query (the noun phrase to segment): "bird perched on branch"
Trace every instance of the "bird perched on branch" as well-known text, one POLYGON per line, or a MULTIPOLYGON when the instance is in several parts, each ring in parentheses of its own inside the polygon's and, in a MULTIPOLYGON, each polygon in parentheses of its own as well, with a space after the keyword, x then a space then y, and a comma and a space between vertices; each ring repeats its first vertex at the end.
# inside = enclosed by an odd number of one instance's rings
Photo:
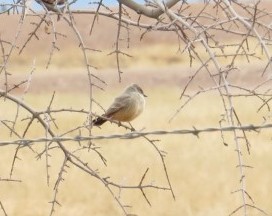
POLYGON ((112 104, 108 109, 102 116, 97 118, 93 120, 93 125, 96 126, 100 126, 108 120, 115 120, 121 122, 129 122, 131 121, 140 115, 144 109, 145 105, 145 98, 143 97, 147 97, 144 93, 142 89, 137 84, 133 84, 129 86, 128 86, 123 93, 119 96, 115 98, 112 104))

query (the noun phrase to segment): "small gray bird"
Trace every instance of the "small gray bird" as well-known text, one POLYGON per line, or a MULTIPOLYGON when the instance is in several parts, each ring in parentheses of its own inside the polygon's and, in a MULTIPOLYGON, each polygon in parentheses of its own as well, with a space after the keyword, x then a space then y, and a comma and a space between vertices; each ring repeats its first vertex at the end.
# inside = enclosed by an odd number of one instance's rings
MULTIPOLYGON (((144 109, 145 105, 145 98, 143 97, 147 97, 144 93, 142 89, 136 84, 131 84, 133 85, 128 86, 123 93, 119 96, 115 98, 112 104, 108 109, 102 116, 109 119, 118 121, 123 122, 129 122, 131 121, 141 114, 144 109)), ((100 126, 107 121, 106 119, 99 117, 93 120, 93 125, 96 126, 100 126)))

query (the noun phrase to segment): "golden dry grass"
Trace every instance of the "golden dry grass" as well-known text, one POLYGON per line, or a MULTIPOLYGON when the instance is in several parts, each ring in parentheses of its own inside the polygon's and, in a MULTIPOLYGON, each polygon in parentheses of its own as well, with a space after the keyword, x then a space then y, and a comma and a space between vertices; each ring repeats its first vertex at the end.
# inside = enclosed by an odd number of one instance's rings
MULTIPOLYGON (((239 194, 231 194, 239 185, 239 175, 237 166, 237 158, 231 133, 225 135, 229 146, 224 146, 219 133, 201 134, 199 138, 189 135, 178 135, 152 136, 161 141, 156 144, 167 153, 166 161, 170 177, 177 200, 173 200, 169 192, 147 189, 146 193, 152 205, 150 208, 138 190, 128 190, 122 191, 121 196, 123 202, 133 206, 130 211, 139 215, 186 215, 190 216, 211 215, 226 215, 241 204, 241 198, 239 194)), ((50 160, 50 187, 46 186, 45 158, 36 161, 35 155, 27 147, 19 152, 20 161, 15 164, 14 178, 22 179, 23 183, 11 183, 1 182, 0 187, 1 194, 0 199, 9 215, 36 215, 47 215, 50 208, 49 202, 53 196, 52 190, 63 156, 58 150, 52 150, 50 160)), ((166 181, 160 159, 151 145, 142 139, 128 140, 113 139, 115 140, 103 140, 94 142, 100 147, 103 154, 107 159, 108 167, 104 166, 99 158, 92 152, 78 152, 79 156, 88 162, 91 167, 99 169, 101 176, 111 176, 112 180, 125 184, 138 184, 146 168, 151 168, 144 182, 165 185, 166 181)), ((159 85, 157 86, 144 88, 148 95, 146 111, 132 123, 139 129, 145 127, 145 130, 167 129, 217 126, 220 115, 223 111, 217 96, 212 94, 201 96, 180 113, 172 122, 168 123, 169 118, 177 108, 179 103, 177 99, 181 89, 176 86, 159 85)), ((122 215, 121 211, 103 185, 93 178, 71 166, 65 175, 65 180, 60 186, 58 200, 62 206, 56 208, 56 215, 122 215)), ((251 155, 244 154, 246 163, 255 167, 246 171, 247 185, 248 190, 257 205, 271 214, 271 198, 272 190, 270 186, 272 182, 270 137, 269 132, 264 130, 260 133, 248 133, 252 146, 251 155)), ((88 108, 88 94, 76 93, 58 93, 53 108, 61 107, 88 108)), ((260 103, 247 97, 244 101, 240 100, 236 101, 241 121, 245 123, 262 122, 262 114, 256 115, 256 109, 260 103)), ((66 115, 55 116, 60 127, 59 132, 68 130, 84 122, 85 116, 68 114, 66 115)), ((1 148, 0 167, 2 179, 8 175, 15 147, 9 146, 1 148)), ((38 111, 47 105, 51 95, 44 93, 40 95, 29 93, 24 100, 38 111)), ((107 122, 102 129, 94 128, 92 135, 118 133, 122 133, 127 131, 107 122)), ((108 92, 102 93, 97 92, 95 95, 106 107, 112 99, 108 92)), ((1 113, 1 119, 14 115, 15 107, 5 102, 3 107, 10 112, 6 114, 1 113)), ((44 136, 43 131, 36 127, 32 127, 29 137, 44 136)), ((33 148, 38 151, 42 150, 44 144, 36 144, 33 148)), ((68 142, 64 144, 70 149, 75 149, 76 145, 68 142)), ((5 139, 9 139, 6 132, 1 125, 5 139)), ((111 93, 115 95, 120 91, 120 87, 111 93)), ((260 215, 255 211, 250 211, 250 215, 260 215)))
MULTIPOLYGON (((171 44, 165 43, 152 44, 141 47, 124 48, 120 49, 132 57, 124 55, 120 55, 120 66, 122 70, 132 68, 157 68, 177 66, 187 64, 190 60, 187 51, 183 52, 183 46, 180 51, 174 40, 171 44)), ((49 68, 54 69, 62 69, 71 70, 71 68, 81 68, 85 63, 82 56, 82 52, 80 48, 76 49, 74 47, 68 46, 53 54, 49 68)), ((15 70, 19 73, 25 73, 32 66, 42 71, 47 64, 49 59, 49 52, 40 53, 40 51, 36 51, 38 55, 28 52, 20 55, 14 54, 11 59, 12 64, 8 65, 10 69, 15 70)), ((116 67, 116 54, 110 54, 114 49, 104 49, 100 52, 92 51, 88 56, 88 60, 92 66, 100 70, 111 69, 116 67)), ((261 48, 257 46, 258 42, 253 39, 248 41, 253 49, 256 45, 256 49, 249 53, 255 55, 262 59, 267 60, 261 48)), ((247 65, 248 63, 255 64, 260 61, 258 59, 249 55, 248 58, 241 56, 236 58, 236 62, 247 65)), ((232 47, 226 47, 223 54, 219 49, 214 49, 214 54, 221 55, 227 55, 234 54, 238 48, 236 45, 232 47)), ((199 56, 203 59, 208 59, 208 54, 199 43, 195 48, 199 56)), ((229 64, 233 57, 222 57, 218 59, 220 63, 229 64)), ((197 59, 193 59, 193 66, 201 66, 197 59)), ((235 40, 233 44, 237 43, 235 40)), ((272 50, 270 47, 268 50, 272 50)))
MULTIPOLYGON (((121 193, 122 201, 126 204, 133 206, 130 212, 140 215, 163 215, 210 216, 227 215, 242 203, 240 194, 230 194, 239 187, 239 173, 237 167, 237 157, 231 133, 224 134, 229 146, 224 146, 218 132, 208 134, 200 134, 200 138, 190 135, 169 135, 152 137, 161 141, 157 143, 158 147, 167 152, 166 162, 176 198, 174 201, 169 192, 147 189, 146 193, 152 205, 150 208, 138 190, 126 190, 121 193)), ((171 123, 167 122, 181 104, 179 98, 182 88, 195 68, 182 65, 183 61, 188 62, 188 58, 176 52, 176 46, 163 44, 148 46, 139 50, 134 48, 130 52, 135 57, 122 59, 122 65, 126 70, 119 85, 116 70, 106 69, 115 65, 115 59, 111 57, 104 58, 105 52, 92 55, 90 61, 95 63, 103 69, 94 72, 109 84, 105 88, 105 93, 95 89, 93 96, 106 108, 111 102, 113 95, 117 95, 128 83, 135 82, 141 84, 148 96, 146 111, 132 124, 138 129, 144 128, 148 131, 160 129, 168 129, 217 126, 221 116, 224 112, 220 98, 215 94, 206 94, 195 98, 171 123)), ((21 160, 16 163, 14 171, 14 178, 22 180, 22 183, 1 182, 0 187, 1 194, 0 199, 9 215, 31 216, 48 215, 50 208, 49 202, 53 197, 53 187, 64 156, 58 150, 52 150, 50 160, 50 187, 46 185, 45 157, 37 161, 35 155, 27 147, 20 151, 19 156, 21 160)), ((52 108, 70 107, 89 110, 87 74, 84 67, 78 68, 81 63, 77 51, 69 51, 53 57, 53 65, 49 71, 44 71, 41 66, 45 64, 45 55, 37 58, 37 70, 34 74, 28 94, 24 97, 24 101, 35 109, 43 111, 48 105, 54 90, 57 90, 52 108), (69 69, 62 59, 72 59, 69 63, 69 69)), ((150 169, 145 182, 161 185, 167 185, 160 158, 151 145, 142 139, 130 140, 122 140, 116 139, 96 141, 107 161, 109 166, 105 167, 97 155, 92 152, 79 152, 78 154, 103 176, 110 176, 112 180, 125 185, 132 184, 138 184, 146 168, 150 169)), ((116 203, 100 182, 71 166, 65 175, 65 180, 59 188, 58 200, 62 206, 56 208, 56 215, 119 215, 123 214, 116 203)), ((271 153, 269 129, 258 133, 251 132, 248 135, 252 145, 251 155, 244 154, 246 163, 255 167, 246 171, 247 187, 257 206, 271 213, 271 198, 272 190, 270 186, 272 182, 271 168, 271 153)), ((251 98, 234 99, 234 103, 241 120, 244 124, 261 123, 264 113, 255 113, 261 102, 251 98)), ((56 121, 59 127, 57 134, 62 133, 84 123, 86 116, 68 113, 55 115, 56 121)), ((261 73, 256 63, 248 67, 241 66, 244 70, 229 76, 234 83, 245 83, 252 86, 256 81, 256 72, 261 73)), ((15 150, 15 146, 1 147, 0 168, 0 178, 9 177, 9 172, 15 150)), ((29 56, 25 56, 21 63, 14 59, 16 71, 9 83, 24 79, 31 64, 29 56)), ((1 100, 1 110, 9 110, 0 114, 0 119, 12 119, 16 112, 16 106, 6 101, 1 100)), ((107 122, 102 129, 94 128, 93 135, 128 132, 107 122)), ((31 129, 28 137, 41 137, 46 134, 36 122, 31 129)), ((202 72, 198 77, 195 87, 208 85, 209 81, 202 72)), ((1 136, 6 139, 10 139, 7 131, 1 124, 1 136)), ((36 144, 33 148, 38 152, 43 149, 44 144, 36 144)), ((21 130, 28 122, 18 122, 17 130, 21 130)), ((70 142, 66 142, 69 149, 75 149, 79 147, 70 142)), ((94 106, 93 110, 101 115, 102 110, 94 106)), ((250 211, 250 215, 258 215, 258 211, 250 211)), ((27 115, 21 109, 20 115, 27 115)), ((201 56, 208 55, 202 50, 201 56)), ((81 132, 87 136, 86 131, 81 132)), ((245 61, 240 63, 246 65, 245 61)))

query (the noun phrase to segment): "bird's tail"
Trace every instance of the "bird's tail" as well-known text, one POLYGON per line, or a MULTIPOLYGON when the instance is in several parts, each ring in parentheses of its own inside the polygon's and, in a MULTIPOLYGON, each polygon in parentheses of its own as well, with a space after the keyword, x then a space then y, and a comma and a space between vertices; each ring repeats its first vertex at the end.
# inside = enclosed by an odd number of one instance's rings
POLYGON ((107 120, 103 118, 99 117, 95 119, 92 121, 92 122, 94 126, 100 126, 106 122, 107 120))

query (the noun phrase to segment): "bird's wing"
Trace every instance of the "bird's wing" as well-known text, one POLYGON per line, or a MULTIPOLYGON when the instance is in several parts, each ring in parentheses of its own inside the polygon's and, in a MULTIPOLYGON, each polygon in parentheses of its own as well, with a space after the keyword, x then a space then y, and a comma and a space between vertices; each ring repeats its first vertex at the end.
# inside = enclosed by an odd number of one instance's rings
POLYGON ((114 101, 107 111, 106 110, 105 116, 109 118, 114 114, 119 111, 127 107, 127 106, 130 102, 131 98, 129 95, 124 95, 124 94, 116 98, 115 99, 114 101))

